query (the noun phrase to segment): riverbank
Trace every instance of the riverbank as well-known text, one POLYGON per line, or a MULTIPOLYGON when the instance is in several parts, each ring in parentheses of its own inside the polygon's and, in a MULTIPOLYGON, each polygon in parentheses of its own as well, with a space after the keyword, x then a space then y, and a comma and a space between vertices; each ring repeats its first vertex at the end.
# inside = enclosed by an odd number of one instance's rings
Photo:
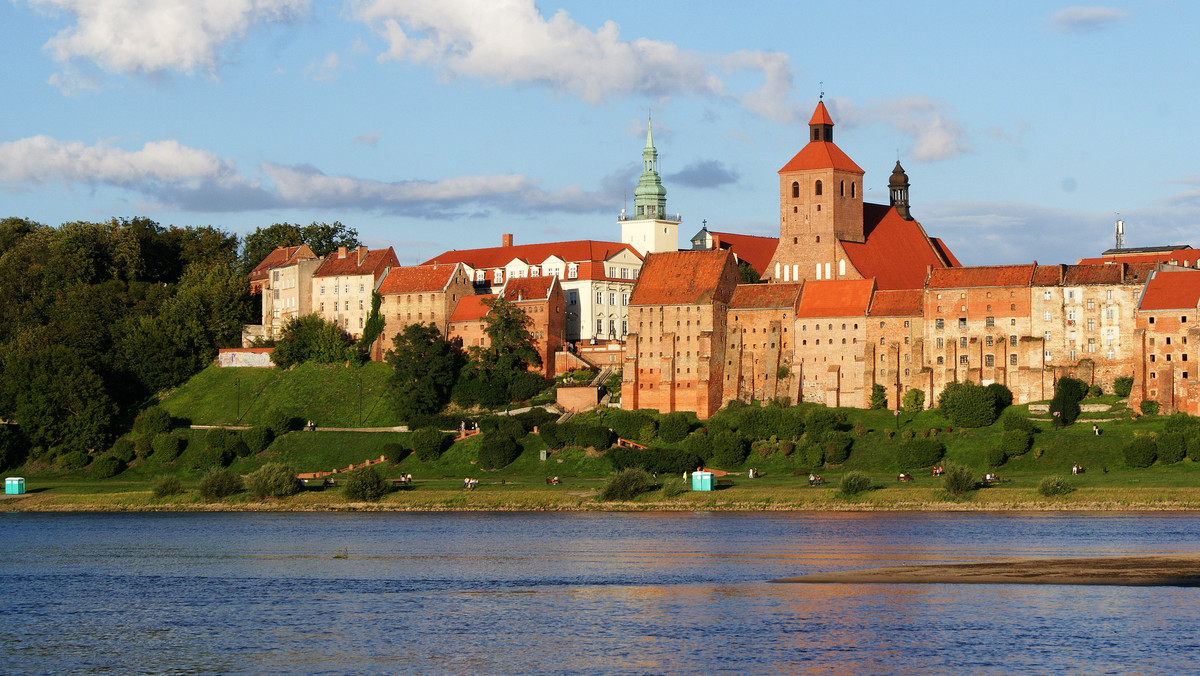
POLYGON ((597 497, 602 480, 574 480, 560 486, 537 486, 524 483, 483 481, 475 491, 462 490, 460 480, 416 481, 413 487, 393 491, 377 502, 350 501, 337 489, 306 491, 286 499, 256 499, 244 493, 219 501, 205 501, 193 490, 169 497, 155 497, 147 484, 115 483, 76 485, 66 483, 47 485, 23 496, 5 496, 0 502, 0 510, 38 512, 234 511, 290 512, 345 511, 572 511, 665 512, 718 511, 741 512, 792 511, 847 512, 1033 512, 1187 511, 1200 509, 1200 487, 1109 487, 1081 488, 1065 496, 1043 497, 1030 487, 995 487, 979 489, 957 500, 935 485, 882 487, 854 497, 841 497, 836 487, 740 479, 732 486, 713 492, 688 492, 669 498, 660 490, 652 491, 632 501, 600 502, 597 497))

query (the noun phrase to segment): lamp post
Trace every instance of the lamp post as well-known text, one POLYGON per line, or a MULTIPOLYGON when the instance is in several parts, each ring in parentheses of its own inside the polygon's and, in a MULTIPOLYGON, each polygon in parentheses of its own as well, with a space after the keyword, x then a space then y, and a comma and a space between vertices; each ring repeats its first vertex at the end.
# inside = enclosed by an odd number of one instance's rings
POLYGON ((235 390, 236 394, 235 399, 235 424, 240 420, 240 378, 235 376, 235 390))

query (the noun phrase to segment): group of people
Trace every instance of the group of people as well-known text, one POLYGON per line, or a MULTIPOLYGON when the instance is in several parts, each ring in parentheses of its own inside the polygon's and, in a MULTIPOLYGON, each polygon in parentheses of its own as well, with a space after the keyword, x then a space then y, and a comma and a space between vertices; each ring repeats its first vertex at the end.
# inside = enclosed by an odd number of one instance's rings
POLYGON ((939 465, 933 468, 931 474, 935 477, 939 477, 943 475, 944 471, 943 467, 939 465))
POLYGON ((411 473, 402 473, 398 479, 398 483, 405 485, 411 485, 412 481, 413 481, 411 473))
POLYGON ((902 482, 913 481, 914 479, 912 475, 905 472, 901 472, 898 476, 898 481, 902 482))
POLYGON ((1077 475, 1084 472, 1084 468, 1080 465, 1076 463, 1073 463, 1072 470, 1071 469, 1072 475, 1077 475))
POLYGON ((823 484, 825 483, 824 478, 819 475, 816 475, 810 472, 809 479, 809 485, 812 486, 823 484))
POLYGON ((477 486, 480 480, 472 478, 467 477, 469 478, 464 478, 463 487, 466 490, 474 490, 477 486))
POLYGON ((561 479, 557 476, 551 477, 546 477, 546 483, 552 485, 557 485, 561 484, 561 479))
POLYGON ((314 431, 316 426, 315 421, 311 420, 306 420, 306 423, 304 427, 304 431, 314 431))
POLYGON ((755 468, 750 468, 748 474, 748 478, 752 479, 760 477, 761 473, 755 468))
POLYGON ((984 483, 992 483, 999 482, 1000 478, 998 474, 993 472, 989 472, 984 475, 984 483))

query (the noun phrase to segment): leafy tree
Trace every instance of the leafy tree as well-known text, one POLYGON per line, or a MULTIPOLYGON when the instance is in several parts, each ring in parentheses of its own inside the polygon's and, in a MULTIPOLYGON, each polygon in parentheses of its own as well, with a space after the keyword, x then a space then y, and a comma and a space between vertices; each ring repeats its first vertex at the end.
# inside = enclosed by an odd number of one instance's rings
POLYGON ((1157 458, 1157 447, 1154 439, 1146 436, 1135 438, 1123 447, 1123 455, 1126 463, 1129 467, 1136 468, 1148 467, 1154 463, 1157 458))
POLYGON ((1055 393, 1050 405, 1050 410, 1056 427, 1067 426, 1073 424, 1080 412, 1079 404, 1087 394, 1087 384, 1077 379, 1066 377, 1058 379, 1055 388, 1055 393))
POLYGON ((203 499, 210 500, 227 497, 243 490, 244 486, 242 478, 233 471, 226 468, 217 467, 209 470, 198 484, 198 490, 203 499))
POLYGON ((271 359, 279 368, 288 368, 296 364, 305 362, 324 363, 338 363, 347 359, 347 349, 350 344, 350 337, 335 323, 328 322, 315 313, 290 319, 284 326, 282 338, 277 341, 271 359))
POLYGON ((32 352, 9 353, 5 360, 0 395, 0 416, 15 421, 33 446, 47 449, 58 447, 68 450, 81 450, 107 448, 111 437, 110 430, 116 414, 116 408, 106 391, 103 378, 84 362, 83 355, 62 346, 53 346, 32 352))
POLYGON ((421 462, 433 462, 437 460, 448 446, 449 438, 435 427, 424 427, 413 432, 410 438, 410 442, 414 451, 421 462))
POLYGON ((887 408, 887 394, 886 389, 882 384, 875 383, 872 387, 872 391, 869 404, 869 408, 873 410, 881 410, 887 408))
POLYGON ((104 454, 94 460, 89 467, 89 474, 94 478, 100 479, 109 478, 116 475, 123 469, 124 463, 120 460, 111 454, 104 454))
POLYGON ((302 491, 302 486, 293 468, 283 463, 268 463, 246 477, 245 483, 247 491, 252 495, 259 498, 268 497, 288 497, 302 491))
POLYGON ((138 414, 134 421, 133 428, 136 434, 150 436, 169 431, 171 427, 171 415, 160 406, 155 405, 146 408, 138 414))
POLYGON ((480 468, 486 470, 503 468, 510 464, 520 456, 522 448, 516 439, 506 433, 498 432, 485 434, 479 450, 478 463, 480 468))
POLYGON ((443 409, 450 400, 463 359, 459 340, 451 341, 444 338, 434 324, 410 324, 393 338, 393 348, 387 353, 387 361, 394 368, 389 383, 394 405, 402 419, 409 420, 415 416, 435 413, 443 409))
POLYGON ((677 443, 685 439, 690 431, 691 424, 690 420, 686 414, 681 412, 675 412, 667 415, 662 418, 657 432, 662 440, 671 443, 677 443))
POLYGON ((1133 383, 1134 382, 1132 377, 1124 376, 1115 379, 1113 385, 1114 393, 1120 397, 1128 397, 1131 391, 1133 383))
POLYGON ((13 425, 0 424, 0 469, 18 466, 23 463, 28 452, 28 443, 18 427, 13 425))
POLYGON ((369 355, 372 347, 378 337, 385 327, 385 319, 380 311, 382 295, 373 290, 372 295, 371 310, 365 322, 363 332, 358 342, 358 350, 365 355, 369 355))
POLYGON ((992 424, 998 418, 996 395, 994 391, 971 382, 950 382, 939 396, 939 406, 943 414, 957 426, 966 427, 983 427, 992 424))
POLYGON ((761 278, 759 274, 752 265, 745 261, 738 261, 738 270, 741 281, 744 284, 754 284, 759 282, 761 278))
POLYGON ((485 365, 501 369, 504 372, 523 372, 530 366, 537 367, 542 366, 541 357, 533 346, 533 339, 529 329, 532 319, 515 305, 499 297, 483 301, 489 308, 489 312, 484 318, 484 330, 489 339, 490 345, 481 351, 483 355, 482 361, 485 365))
POLYGON ((382 498, 390 490, 390 486, 384 477, 372 466, 358 468, 344 475, 341 481, 344 493, 347 499, 365 501, 376 501, 382 498))
POLYGON ((726 430, 713 435, 712 444, 713 451, 710 460, 718 467, 726 469, 734 469, 740 466, 745 460, 748 454, 748 448, 744 438, 738 432, 726 430))
POLYGON ((260 425, 251 427, 241 431, 241 437, 244 445, 251 455, 259 453, 267 448, 271 444, 273 434, 269 428, 260 425))
POLYGON ((599 497, 602 501, 630 500, 650 490, 653 484, 651 476, 643 469, 636 467, 632 467, 620 471, 608 480, 601 490, 599 497))
POLYGON ((242 267, 245 274, 259 264, 277 247, 307 244, 316 256, 324 256, 343 246, 349 248, 357 247, 359 243, 357 231, 335 220, 332 224, 314 222, 307 226, 289 223, 278 223, 265 228, 258 228, 252 233, 246 236, 242 256, 242 267))

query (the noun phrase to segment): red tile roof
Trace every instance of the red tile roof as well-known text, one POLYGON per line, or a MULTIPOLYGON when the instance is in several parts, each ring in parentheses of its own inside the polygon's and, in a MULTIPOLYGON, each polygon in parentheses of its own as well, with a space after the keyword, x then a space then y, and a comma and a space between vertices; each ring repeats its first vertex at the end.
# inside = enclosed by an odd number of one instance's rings
POLYGON ((579 263, 579 278, 586 279, 606 278, 605 262, 623 250, 628 250, 639 259, 643 258, 633 247, 622 243, 585 240, 559 242, 447 251, 429 260, 424 264, 461 262, 477 270, 502 268, 515 259, 519 259, 530 265, 539 265, 552 256, 556 256, 567 262, 579 263))
POLYGON ((377 281, 389 267, 399 267, 398 261, 392 248, 368 250, 360 265, 359 252, 367 247, 347 251, 344 257, 340 257, 340 250, 330 253, 315 272, 313 277, 351 276, 372 274, 377 281))
POLYGON ((496 298, 495 294, 489 295, 477 295, 465 296, 460 299, 456 307, 449 320, 451 322, 468 321, 472 321, 481 319, 489 313, 490 307, 484 304, 484 301, 496 298))
POLYGON ((884 317, 893 316, 920 316, 923 312, 923 305, 924 293, 922 289, 902 289, 898 290, 879 290, 875 292, 870 309, 870 315, 884 317))
POLYGON ((854 267, 864 277, 875 277, 879 289, 923 288, 929 265, 940 269, 951 263, 943 259, 918 222, 905 220, 892 207, 873 204, 864 204, 864 221, 865 243, 843 241, 839 242, 854 267))
POLYGON ((268 275, 270 269, 289 265, 298 261, 318 258, 307 245, 302 244, 298 246, 277 247, 262 260, 248 275, 249 279, 253 281, 265 279, 268 275))
POLYGON ((1139 306, 1138 311, 1175 310, 1191 310, 1200 306, 1200 271, 1157 271, 1146 285, 1146 289, 1139 306))
POLYGON ((385 294, 444 291, 459 268, 457 264, 429 265, 396 267, 390 270, 379 288, 379 293, 385 294))
POLYGON ((775 237, 766 237, 713 231, 709 233, 718 240, 722 249, 731 249, 741 261, 745 261, 755 269, 760 275, 764 275, 779 243, 779 239, 775 237))
POLYGON ((843 280, 809 281, 805 283, 799 308, 796 317, 820 317, 865 316, 868 311, 875 286, 875 280, 871 279, 843 280))
POLYGON ((557 278, 553 276, 538 276, 540 277, 517 278, 510 278, 505 284, 499 295, 510 302, 548 299, 555 285, 557 278))
POLYGON ((951 267, 962 267, 962 265, 944 242, 944 241, 939 238, 930 238, 930 240, 936 250, 948 264, 951 267))
POLYGON ((819 101, 809 122, 807 123, 810 125, 835 125, 827 109, 824 105, 823 101, 819 101))
POLYGON ((1026 265, 978 266, 956 268, 934 269, 925 288, 960 288, 1014 286, 1029 286, 1032 281, 1035 268, 1034 264, 1026 265))
POLYGON ((1031 284, 1035 286, 1058 286, 1062 281, 1065 271, 1065 266, 1061 265, 1037 265, 1033 274, 1031 284))
POLYGON ((1123 265, 1066 265, 1063 284, 1068 286, 1079 285, 1106 284, 1116 284, 1127 283, 1122 279, 1123 265))
POLYGON ((707 251, 685 251, 652 253, 647 255, 630 301, 632 305, 661 305, 706 304, 714 301, 727 266, 736 274, 736 266, 731 252, 722 250, 707 251))
POLYGON ((820 141, 813 141, 805 145, 778 173, 830 168, 854 172, 861 174, 865 173, 848 155, 832 142, 820 141))
POLYGON ((1157 269, 1158 263, 1131 263, 1127 265, 1125 275, 1125 282, 1130 283, 1143 282, 1148 279, 1151 273, 1157 269))
POLYGON ((788 284, 741 284, 737 286, 730 304, 730 308, 744 309, 775 308, 796 308, 803 288, 803 283, 792 283, 788 284))

